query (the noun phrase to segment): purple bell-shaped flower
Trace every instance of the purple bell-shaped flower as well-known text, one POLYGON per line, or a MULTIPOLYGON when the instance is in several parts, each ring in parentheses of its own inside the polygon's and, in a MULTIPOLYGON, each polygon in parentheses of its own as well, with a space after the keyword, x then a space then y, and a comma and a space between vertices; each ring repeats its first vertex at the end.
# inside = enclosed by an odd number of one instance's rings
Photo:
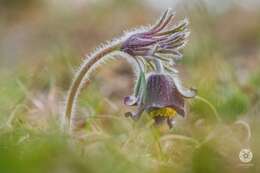
POLYGON ((130 112, 126 113, 127 116, 131 116, 135 120, 139 118, 144 111, 146 111, 154 118, 156 123, 163 121, 166 119, 169 127, 172 127, 172 121, 174 117, 178 114, 184 117, 186 115, 185 102, 184 98, 191 98, 196 95, 196 91, 193 89, 184 89, 181 84, 177 77, 162 73, 153 73, 148 75, 145 81, 145 86, 141 86, 142 91, 136 96, 131 96, 125 97, 124 101, 126 105, 133 106, 135 105, 139 107, 136 113, 132 113, 130 112))

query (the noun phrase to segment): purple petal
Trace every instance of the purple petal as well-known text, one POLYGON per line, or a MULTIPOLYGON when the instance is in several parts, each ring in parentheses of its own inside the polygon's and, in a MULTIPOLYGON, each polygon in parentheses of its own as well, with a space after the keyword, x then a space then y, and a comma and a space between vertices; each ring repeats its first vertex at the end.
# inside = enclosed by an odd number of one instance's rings
POLYGON ((172 108, 176 110, 179 115, 185 116, 184 98, 183 97, 179 92, 176 87, 172 79, 169 75, 161 74, 153 74, 148 77, 147 82, 146 95, 144 103, 145 107, 145 109, 149 111, 150 110, 156 108, 172 107, 172 108))
POLYGON ((133 96, 126 96, 124 99, 124 104, 130 106, 136 106, 137 104, 139 99, 137 97, 133 96))
POLYGON ((170 10, 168 8, 167 10, 163 15, 156 26, 151 29, 151 30, 146 33, 148 35, 152 35, 156 33, 161 31, 162 30, 169 24, 174 15, 172 14, 168 15, 170 10))
POLYGON ((172 27, 172 29, 167 30, 164 32, 162 32, 154 34, 155 36, 159 36, 164 35, 174 34, 178 32, 182 32, 186 30, 189 22, 187 21, 189 20, 185 19, 178 24, 172 27))

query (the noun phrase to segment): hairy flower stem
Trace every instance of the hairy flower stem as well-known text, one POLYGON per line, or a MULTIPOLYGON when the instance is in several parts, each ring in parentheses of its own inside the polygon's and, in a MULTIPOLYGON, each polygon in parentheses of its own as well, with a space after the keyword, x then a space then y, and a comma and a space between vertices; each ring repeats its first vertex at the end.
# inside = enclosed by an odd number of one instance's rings
POLYGON ((91 56, 83 62, 83 64, 79 70, 76 74, 68 92, 65 104, 65 114, 66 124, 70 129, 71 131, 72 127, 72 122, 74 110, 76 106, 76 101, 81 89, 84 82, 85 77, 89 71, 90 71, 92 66, 94 65, 99 61, 105 56, 114 51, 118 50, 121 44, 120 42, 104 48, 99 51, 91 56))

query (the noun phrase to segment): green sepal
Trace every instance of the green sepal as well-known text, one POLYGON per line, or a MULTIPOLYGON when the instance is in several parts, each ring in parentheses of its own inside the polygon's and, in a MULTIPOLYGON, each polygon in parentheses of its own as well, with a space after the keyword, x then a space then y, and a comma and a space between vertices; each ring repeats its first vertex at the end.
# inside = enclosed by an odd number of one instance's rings
POLYGON ((146 83, 145 75, 143 71, 140 71, 139 75, 138 76, 137 82, 135 86, 134 93, 135 97, 142 95, 143 90, 145 89, 146 83))

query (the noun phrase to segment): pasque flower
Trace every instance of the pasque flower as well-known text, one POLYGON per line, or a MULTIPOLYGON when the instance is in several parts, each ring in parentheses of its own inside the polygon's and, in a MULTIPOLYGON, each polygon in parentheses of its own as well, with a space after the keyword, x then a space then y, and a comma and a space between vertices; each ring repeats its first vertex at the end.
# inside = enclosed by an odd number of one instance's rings
POLYGON ((156 122, 162 119, 167 119, 170 127, 171 125, 171 120, 178 114, 185 117, 185 103, 184 98, 190 98, 195 96, 195 91, 183 88, 178 78, 178 72, 175 67, 176 61, 181 59, 182 55, 180 51, 185 45, 189 33, 187 28, 188 24, 188 19, 183 20, 176 24, 173 23, 174 15, 168 10, 165 12, 155 25, 147 27, 143 27, 130 32, 126 32, 123 36, 110 42, 102 46, 91 54, 86 57, 75 76, 69 89, 65 103, 64 115, 68 126, 72 128, 72 121, 76 111, 77 99, 84 85, 84 81, 89 79, 90 74, 102 61, 109 57, 119 57, 117 56, 106 56, 113 53, 114 53, 129 60, 133 66, 138 77, 133 95, 125 98, 125 104, 130 105, 136 105, 138 108, 136 113, 126 113, 134 119, 138 119, 143 111, 147 111, 155 118, 156 122))
POLYGON ((125 97, 124 103, 129 106, 137 106, 137 112, 133 113, 127 111, 126 115, 131 117, 135 120, 139 119, 142 113, 146 111, 154 118, 156 123, 158 123, 166 119, 169 126, 172 127, 172 121, 176 115, 180 115, 184 117, 186 115, 185 102, 185 98, 191 98, 196 95, 196 91, 193 89, 187 89, 183 87, 178 77, 178 72, 175 68, 175 61, 181 59, 182 55, 179 50, 183 48, 187 40, 189 33, 187 29, 188 23, 187 19, 184 20, 175 25, 172 24, 172 20, 174 16, 168 9, 162 16, 156 25, 140 32, 134 33, 123 42, 121 50, 136 58, 137 62, 139 62, 140 70, 139 76, 136 85, 135 90, 133 95, 125 97))
POLYGON ((144 88, 136 95, 130 96, 125 97, 124 102, 126 105, 133 106, 137 106, 137 112, 133 113, 129 112, 125 114, 131 117, 136 120, 139 119, 143 111, 147 111, 158 123, 162 120, 166 119, 169 127, 172 127, 172 121, 174 117, 178 114, 184 117, 186 114, 184 98, 191 98, 196 95, 196 91, 193 89, 186 89, 182 87, 180 82, 176 76, 174 77, 168 74, 162 73, 152 73, 147 75, 147 78, 144 83, 140 83, 140 88, 144 88))

